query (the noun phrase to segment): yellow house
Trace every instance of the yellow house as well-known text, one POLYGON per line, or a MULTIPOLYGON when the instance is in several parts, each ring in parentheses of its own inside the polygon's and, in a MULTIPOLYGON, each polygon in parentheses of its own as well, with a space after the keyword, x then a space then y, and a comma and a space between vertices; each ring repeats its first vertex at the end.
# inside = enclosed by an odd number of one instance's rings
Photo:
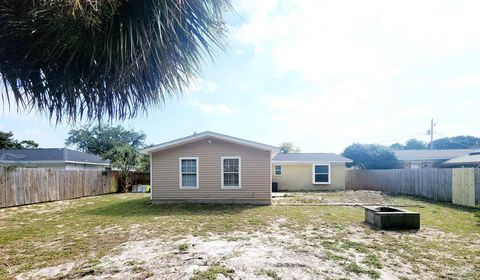
POLYGON ((337 154, 330 153, 279 153, 272 160, 272 182, 278 184, 278 191, 325 190, 345 190, 345 185, 346 164, 353 161, 337 154))

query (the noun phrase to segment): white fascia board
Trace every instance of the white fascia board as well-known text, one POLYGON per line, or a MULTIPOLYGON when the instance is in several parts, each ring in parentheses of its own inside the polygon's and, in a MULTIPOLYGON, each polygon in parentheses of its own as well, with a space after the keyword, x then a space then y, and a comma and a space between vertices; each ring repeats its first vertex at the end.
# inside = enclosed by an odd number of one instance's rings
POLYGON ((171 148, 210 137, 215 138, 229 142, 235 143, 267 151, 275 151, 280 149, 277 147, 259 143, 234 137, 213 132, 208 131, 197 134, 181 138, 150 147, 140 150, 140 153, 145 154, 151 154, 151 153, 171 148))
POLYGON ((343 164, 350 163, 353 161, 276 161, 272 160, 272 163, 275 164, 282 164, 286 165, 290 164, 294 165, 295 164, 314 164, 312 163, 321 164, 331 164, 338 163, 343 164))

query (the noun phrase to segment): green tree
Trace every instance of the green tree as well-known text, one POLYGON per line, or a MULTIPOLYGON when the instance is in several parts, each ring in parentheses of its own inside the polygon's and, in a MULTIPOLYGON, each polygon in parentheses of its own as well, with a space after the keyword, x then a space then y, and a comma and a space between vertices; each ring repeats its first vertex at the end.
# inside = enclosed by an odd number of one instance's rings
POLYGON ((402 150, 404 149, 404 145, 400 143, 397 142, 397 143, 392 144, 388 147, 394 150, 402 150))
POLYGON ((398 150, 418 150, 427 149, 427 143, 423 141, 416 139, 413 138, 406 141, 405 144, 396 143, 389 146, 391 149, 398 150))
POLYGON ((457 136, 453 137, 446 137, 435 140, 433 142, 434 149, 461 149, 476 148, 480 148, 480 138, 472 136, 457 136))
POLYGON ((87 127, 85 126, 78 129, 69 130, 68 137, 64 143, 68 146, 72 146, 79 150, 99 155, 109 160, 107 153, 114 148, 118 146, 127 145, 137 149, 145 146, 145 141, 146 135, 141 132, 137 132, 131 129, 129 130, 119 125, 118 126, 102 125, 98 125, 93 127, 87 127))
POLYGON ((105 154, 105 158, 110 159, 112 166, 118 168, 120 171, 120 182, 122 187, 122 191, 126 192, 131 191, 132 181, 132 173, 139 164, 141 157, 136 148, 129 145, 125 145, 116 146, 110 150, 105 154))
POLYGON ((284 142, 280 144, 280 153, 288 153, 293 152, 291 153, 300 152, 300 148, 294 145, 290 142, 284 142))
POLYGON ((427 147, 427 143, 423 141, 415 139, 410 139, 406 141, 404 147, 405 150, 419 150, 426 149, 427 147))
POLYGON ((395 156, 393 152, 387 147, 382 145, 374 144, 364 144, 354 143, 346 148, 342 154, 344 156, 353 160, 352 165, 358 167, 362 169, 388 169, 397 168, 399 164, 398 160, 395 156))
POLYGON ((144 112, 152 105, 162 103, 166 97, 180 93, 198 73, 205 58, 212 58, 215 48, 223 49, 226 32, 224 16, 231 8, 229 0, 95 0, 81 1, 75 0, 35 1, 1 0, 0 5, 0 72, 6 91, 0 93, 3 100, 14 100, 18 106, 38 109, 57 121, 64 119, 73 120, 81 118, 96 119, 122 119, 136 116, 140 112, 144 112))
POLYGON ((27 140, 19 141, 14 139, 13 136, 14 134, 11 132, 4 132, 0 131, 0 149, 29 149, 36 148, 40 145, 32 140, 27 140))

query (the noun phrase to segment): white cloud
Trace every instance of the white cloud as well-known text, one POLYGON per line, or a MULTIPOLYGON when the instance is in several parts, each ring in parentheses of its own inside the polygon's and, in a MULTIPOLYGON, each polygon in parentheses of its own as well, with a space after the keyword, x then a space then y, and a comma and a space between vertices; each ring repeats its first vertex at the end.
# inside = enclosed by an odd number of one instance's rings
MULTIPOLYGON (((480 119, 471 101, 473 92, 463 92, 456 90, 460 87, 468 87, 480 90, 480 76, 470 73, 459 79, 453 68, 448 70, 448 63, 458 63, 457 57, 470 53, 477 53, 480 48, 480 1, 436 0, 414 1, 393 1, 283 0, 255 1, 241 0, 238 8, 246 20, 232 34, 237 45, 253 51, 255 62, 260 60, 279 77, 301 77, 293 82, 301 84, 302 90, 264 95, 261 101, 267 113, 262 122, 279 132, 284 137, 309 151, 339 151, 345 146, 355 141, 388 142, 398 141, 416 135, 421 139, 426 137, 424 133, 431 118, 454 119, 457 126, 439 122, 439 129, 444 129, 453 135, 467 131, 473 127, 460 122, 466 119, 480 119), (438 69, 438 65, 447 65, 447 69, 438 69)), ((469 134, 474 134, 479 130, 471 130, 469 134)), ((462 73, 469 72, 462 66, 462 73)))
POLYGON ((405 71, 422 63, 434 61, 442 56, 468 49, 478 49, 480 45, 480 26, 477 12, 480 8, 480 1, 440 1, 436 0, 414 1, 344 1, 290 0, 266 1, 260 5, 256 2, 246 0, 240 3, 240 11, 245 11, 248 20, 234 32, 236 40, 245 46, 253 48, 258 55, 267 55, 272 56, 279 71, 297 71, 310 81, 319 82, 356 78, 369 79, 387 73, 396 73, 405 71))
POLYGON ((190 83, 189 90, 191 92, 205 92, 209 93, 214 92, 217 90, 218 86, 216 83, 209 81, 207 81, 201 78, 197 78, 190 83))
POLYGON ((207 114, 230 115, 234 113, 234 110, 228 106, 224 104, 214 104, 202 102, 198 100, 193 100, 188 104, 192 107, 197 109, 202 112, 207 114))
POLYGON ((452 89, 459 88, 468 87, 472 86, 476 86, 476 87, 480 86, 480 74, 476 74, 478 75, 469 75, 464 77, 446 80, 441 82, 440 85, 448 89, 449 88, 454 88, 452 89))

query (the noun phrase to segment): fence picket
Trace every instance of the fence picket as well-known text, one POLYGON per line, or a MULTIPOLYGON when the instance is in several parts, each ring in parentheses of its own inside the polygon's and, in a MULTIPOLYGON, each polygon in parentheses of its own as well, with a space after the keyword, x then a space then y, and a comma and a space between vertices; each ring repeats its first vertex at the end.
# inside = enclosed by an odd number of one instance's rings
MULTIPOLYGON (((439 201, 452 201, 452 168, 426 168, 422 169, 402 169, 380 170, 347 170, 346 190, 372 190, 381 191, 394 194, 403 195, 408 195, 421 197, 439 201)), ((480 201, 480 175, 480 170, 476 170, 475 175, 479 180, 475 180, 476 183, 475 188, 479 191, 476 191, 477 201, 480 201)))
POLYGON ((0 208, 5 207, 59 200, 110 193, 110 186, 115 178, 110 171, 107 175, 103 171, 83 170, 75 170, 77 171, 58 169, 22 168, 0 168, 0 208))

